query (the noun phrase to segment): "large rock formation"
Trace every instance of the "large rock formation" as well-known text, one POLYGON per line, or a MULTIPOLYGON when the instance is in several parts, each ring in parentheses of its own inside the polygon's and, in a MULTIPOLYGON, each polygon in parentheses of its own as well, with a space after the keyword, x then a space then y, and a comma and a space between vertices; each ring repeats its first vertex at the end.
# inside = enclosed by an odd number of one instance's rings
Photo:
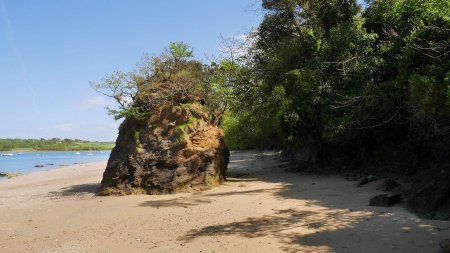
POLYGON ((121 195, 137 193, 156 194, 163 194, 179 192, 187 192, 208 189, 224 180, 229 158, 229 151, 222 140, 223 133, 218 127, 213 125, 207 112, 200 103, 194 103, 175 106, 168 104, 160 106, 158 110, 153 110, 152 114, 145 120, 126 119, 122 124, 119 130, 119 135, 108 162, 107 167, 103 175, 102 188, 99 194, 104 195, 117 194, 121 195))
POLYGON ((412 208, 416 212, 420 215, 425 218, 443 220, 450 220, 450 149, 437 161, 433 169, 427 170, 420 173, 413 180, 411 188, 406 194, 407 202, 412 208))

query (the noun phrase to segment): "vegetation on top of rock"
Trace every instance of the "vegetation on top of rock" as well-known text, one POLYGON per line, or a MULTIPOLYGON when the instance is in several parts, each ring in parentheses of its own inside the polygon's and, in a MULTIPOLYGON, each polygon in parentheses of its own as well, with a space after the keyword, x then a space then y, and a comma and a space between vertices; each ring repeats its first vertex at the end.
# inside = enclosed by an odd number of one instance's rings
POLYGON ((128 73, 117 71, 107 76, 100 82, 92 82, 91 85, 95 90, 116 100, 118 107, 117 109, 108 108, 109 113, 117 119, 124 118, 132 118, 140 120, 144 119, 164 104, 169 103, 173 106, 190 103, 197 102, 203 105, 208 109, 210 117, 209 121, 217 125, 220 121, 226 106, 225 96, 227 96, 227 79, 220 79, 221 65, 217 64, 206 65, 197 60, 193 59, 193 51, 189 46, 182 42, 172 42, 168 48, 164 50, 162 54, 158 56, 152 56, 144 55, 141 60, 137 65, 137 69, 128 73))

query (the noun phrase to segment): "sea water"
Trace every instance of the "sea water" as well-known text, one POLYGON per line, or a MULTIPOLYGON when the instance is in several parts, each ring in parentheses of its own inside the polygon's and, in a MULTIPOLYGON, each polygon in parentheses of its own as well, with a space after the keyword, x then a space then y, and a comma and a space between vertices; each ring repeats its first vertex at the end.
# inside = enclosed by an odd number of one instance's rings
POLYGON ((104 161, 107 161, 110 155, 110 151, 86 151, 82 152, 72 151, 46 151, 44 152, 25 152, 21 153, 17 152, 0 152, 0 172, 19 173, 26 173, 38 171, 43 171, 76 164, 80 164, 104 161))

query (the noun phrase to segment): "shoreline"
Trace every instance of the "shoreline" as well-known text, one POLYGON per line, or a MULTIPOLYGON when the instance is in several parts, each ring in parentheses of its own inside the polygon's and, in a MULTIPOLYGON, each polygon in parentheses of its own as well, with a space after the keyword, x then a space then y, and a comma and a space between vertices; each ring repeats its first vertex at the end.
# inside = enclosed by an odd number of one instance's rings
MULTIPOLYGON (((21 176, 30 175, 36 174, 42 172, 51 172, 55 170, 59 170, 67 168, 67 169, 71 169, 72 167, 85 166, 97 166, 104 163, 106 164, 108 160, 103 160, 105 161, 88 162, 84 163, 80 162, 81 163, 65 164, 59 164, 45 165, 50 167, 39 167, 42 168, 48 168, 42 170, 26 172, 27 173, 19 173, 15 176, 9 179, 15 178, 21 176)), ((8 171, 0 171, 0 173, 11 173, 8 171)), ((0 179, 2 178, 1 176, 0 179)))
POLYGON ((59 166, 57 167, 50 168, 46 170, 34 171, 22 174, 19 176, 32 176, 40 174, 47 173, 53 174, 55 171, 66 170, 70 170, 79 169, 79 167, 86 167, 84 166, 93 167, 97 167, 103 164, 105 164, 106 166, 107 161, 105 160, 106 161, 102 161, 83 163, 79 163, 63 165, 53 165, 55 166, 59 166))
POLYGON ((96 162, 108 161, 110 155, 110 151, 36 151, 29 151, 31 152, 18 153, 20 152, 11 153, 11 156, 0 156, 0 172, 11 174, 18 174, 16 173, 26 174, 38 171, 43 171, 62 168, 75 165, 96 162))
POLYGON ((304 174, 287 172, 280 168, 280 162, 270 155, 263 157, 252 151, 232 152, 228 179, 225 183, 208 191, 167 195, 95 196, 107 162, 101 162, 70 166, 46 171, 34 172, 0 183, 0 252, 149 252, 357 252, 407 252, 440 253, 439 241, 450 237, 450 230, 438 230, 450 226, 450 221, 423 220, 399 205, 388 208, 368 206, 369 199, 381 192, 376 181, 361 187, 341 176, 304 174))
POLYGON ((28 201, 42 201, 48 198, 49 194, 65 187, 69 187, 76 184, 85 182, 92 183, 100 183, 99 172, 106 167, 107 160, 106 161, 98 162, 72 165, 45 170, 26 173, 9 179, 0 181, 0 208, 3 206, 19 205, 27 202, 28 201))

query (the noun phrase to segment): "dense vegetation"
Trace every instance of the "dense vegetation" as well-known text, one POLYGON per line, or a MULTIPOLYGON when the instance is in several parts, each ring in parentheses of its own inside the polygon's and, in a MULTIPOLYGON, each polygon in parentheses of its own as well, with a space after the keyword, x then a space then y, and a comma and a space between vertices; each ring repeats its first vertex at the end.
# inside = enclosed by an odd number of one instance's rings
POLYGON ((114 147, 114 143, 110 142, 95 142, 79 140, 52 138, 54 139, 0 139, 0 151, 23 150, 33 150, 56 151, 64 151, 68 150, 73 151, 104 150, 110 150, 114 147))
POLYGON ((426 167, 450 142, 450 2, 442 0, 386 0, 366 1, 367 6, 363 11, 356 0, 264 0, 265 17, 256 31, 250 35, 250 49, 238 65, 237 72, 242 79, 237 78, 235 84, 245 91, 237 97, 238 105, 230 109, 224 121, 228 144, 236 148, 254 148, 285 147, 303 154, 305 159, 322 164, 365 166, 385 166, 397 168, 404 172, 414 172, 417 168, 426 167))
POLYGON ((310 162, 345 167, 374 167, 399 170, 409 174, 426 167, 448 147, 450 139, 450 2, 442 0, 377 0, 367 1, 364 9, 354 0, 262 0, 265 15, 262 22, 238 48, 234 42, 228 49, 228 55, 216 62, 206 64, 194 59, 192 50, 185 43, 173 43, 159 57, 144 56, 137 70, 129 73, 115 72, 100 82, 91 84, 96 90, 116 99, 119 107, 108 111, 117 118, 145 119, 152 110, 162 103, 181 104, 195 100, 211 110, 211 121, 224 127, 227 144, 232 148, 286 148, 310 162))

